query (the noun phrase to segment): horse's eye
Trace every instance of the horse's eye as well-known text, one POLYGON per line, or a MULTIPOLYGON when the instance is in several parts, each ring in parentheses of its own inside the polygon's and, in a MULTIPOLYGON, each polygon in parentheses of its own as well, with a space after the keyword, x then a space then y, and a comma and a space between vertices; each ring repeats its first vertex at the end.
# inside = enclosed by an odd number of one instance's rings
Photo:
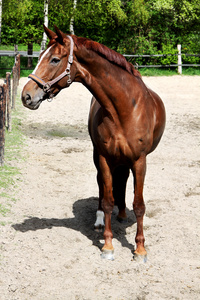
POLYGON ((54 65, 57 65, 60 61, 60 59, 56 57, 52 58, 50 63, 54 65))

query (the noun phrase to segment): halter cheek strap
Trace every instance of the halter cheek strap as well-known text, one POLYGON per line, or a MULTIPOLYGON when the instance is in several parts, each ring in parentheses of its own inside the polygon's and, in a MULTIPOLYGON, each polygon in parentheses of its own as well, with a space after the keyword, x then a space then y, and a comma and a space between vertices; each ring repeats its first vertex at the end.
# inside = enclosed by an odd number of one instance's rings
MULTIPOLYGON (((43 90, 45 93, 49 93, 52 85, 53 85, 62 79, 63 77, 68 76, 68 81, 67 79, 68 86, 72 83, 71 78, 71 74, 70 72, 71 66, 73 62, 73 51, 74 43, 72 37, 68 35, 67 37, 70 39, 70 53, 68 57, 67 69, 54 79, 50 81, 46 82, 35 74, 31 74, 27 77, 29 78, 36 82, 43 90)), ((50 97, 51 98, 53 97, 53 93, 50 97)))

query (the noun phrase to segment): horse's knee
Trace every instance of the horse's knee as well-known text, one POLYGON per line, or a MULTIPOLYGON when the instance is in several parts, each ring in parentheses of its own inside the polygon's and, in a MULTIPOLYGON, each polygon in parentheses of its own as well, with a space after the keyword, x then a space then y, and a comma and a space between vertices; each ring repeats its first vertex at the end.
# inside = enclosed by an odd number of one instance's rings
POLYGON ((138 204, 133 203, 133 209, 135 214, 137 218, 143 217, 145 213, 145 205, 144 203, 138 204))
POLYGON ((114 204, 114 198, 109 197, 111 198, 107 199, 104 199, 103 197, 102 202, 102 206, 104 213, 109 214, 111 214, 113 210, 114 204))

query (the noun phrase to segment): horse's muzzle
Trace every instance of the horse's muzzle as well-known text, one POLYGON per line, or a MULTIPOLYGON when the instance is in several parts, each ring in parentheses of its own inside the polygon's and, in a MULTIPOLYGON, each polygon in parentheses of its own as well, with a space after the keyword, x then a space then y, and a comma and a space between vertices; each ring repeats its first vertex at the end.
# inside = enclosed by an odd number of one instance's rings
POLYGON ((41 103, 44 99, 43 98, 43 93, 39 93, 39 94, 34 96, 24 90, 23 89, 21 97, 23 105, 28 108, 32 110, 34 110, 38 109, 41 103))

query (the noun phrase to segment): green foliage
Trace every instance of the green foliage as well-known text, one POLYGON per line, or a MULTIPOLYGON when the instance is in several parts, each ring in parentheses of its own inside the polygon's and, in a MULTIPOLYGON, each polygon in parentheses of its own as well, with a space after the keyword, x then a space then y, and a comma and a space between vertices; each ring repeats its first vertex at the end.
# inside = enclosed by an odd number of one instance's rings
POLYGON ((112 48, 116 48, 116 45, 120 39, 121 35, 121 30, 125 27, 127 20, 126 14, 122 8, 122 3, 118 0, 109 0, 111 1, 104 0, 102 1, 90 0, 77 1, 77 7, 74 18, 75 22, 75 33, 80 36, 88 37, 101 43, 103 43, 112 48))
POLYGON ((175 48, 174 48, 172 44, 163 44, 162 47, 162 51, 158 51, 158 54, 166 54, 166 56, 162 56, 158 58, 156 63, 162 65, 178 64, 177 63, 177 58, 178 50, 175 48))
POLYGON ((196 32, 200 32, 200 21, 199 17, 200 11, 199 1, 197 0, 149 0, 148 3, 149 9, 151 12, 151 16, 149 24, 153 36, 157 38, 158 46, 162 44, 165 41, 177 44, 179 43, 182 44, 185 38, 189 34, 196 32))
POLYGON ((34 42, 38 42, 38 38, 42 33, 42 29, 41 25, 43 21, 43 3, 38 0, 9 0, 3 1, 3 5, 2 30, 2 43, 7 44, 13 44, 34 42))
MULTIPOLYGON (((200 54, 200 32, 198 33, 192 33, 185 37, 184 40, 182 44, 182 53, 196 54, 200 54)), ((200 57, 190 56, 188 56, 182 55, 182 59, 183 63, 188 64, 186 63, 195 64, 200 64, 200 57)))
MULTIPOLYGON (((109 0, 87 0, 77 1, 77 6, 75 10, 73 7, 73 1, 69 0, 49 0, 49 28, 54 29, 52 25, 56 24, 63 32, 68 32, 71 18, 74 17, 74 29, 76 35, 90 38, 104 44, 113 49, 125 54, 146 54, 177 53, 177 44, 182 44, 182 53, 199 53, 200 45, 200 9, 199 0, 109 0)), ((43 15, 44 1, 38 0, 5 0, 3 4, 2 35, 2 43, 7 44, 15 44, 33 42, 40 44, 41 42, 43 30, 43 15)), ((167 56, 163 58, 140 58, 135 61, 139 64, 167 64, 176 63, 176 56, 167 56)), ((200 63, 199 57, 185 56, 183 59, 185 63, 200 63)))
MULTIPOLYGON (((60 0, 56 0, 52 1, 53 0, 49 1, 49 29, 50 27, 53 31, 54 29, 54 24, 56 25, 65 33, 69 31, 69 28, 70 20, 73 14, 73 1, 60 0)), ((42 22, 40 23, 40 27, 43 23, 43 19, 42 22)))

